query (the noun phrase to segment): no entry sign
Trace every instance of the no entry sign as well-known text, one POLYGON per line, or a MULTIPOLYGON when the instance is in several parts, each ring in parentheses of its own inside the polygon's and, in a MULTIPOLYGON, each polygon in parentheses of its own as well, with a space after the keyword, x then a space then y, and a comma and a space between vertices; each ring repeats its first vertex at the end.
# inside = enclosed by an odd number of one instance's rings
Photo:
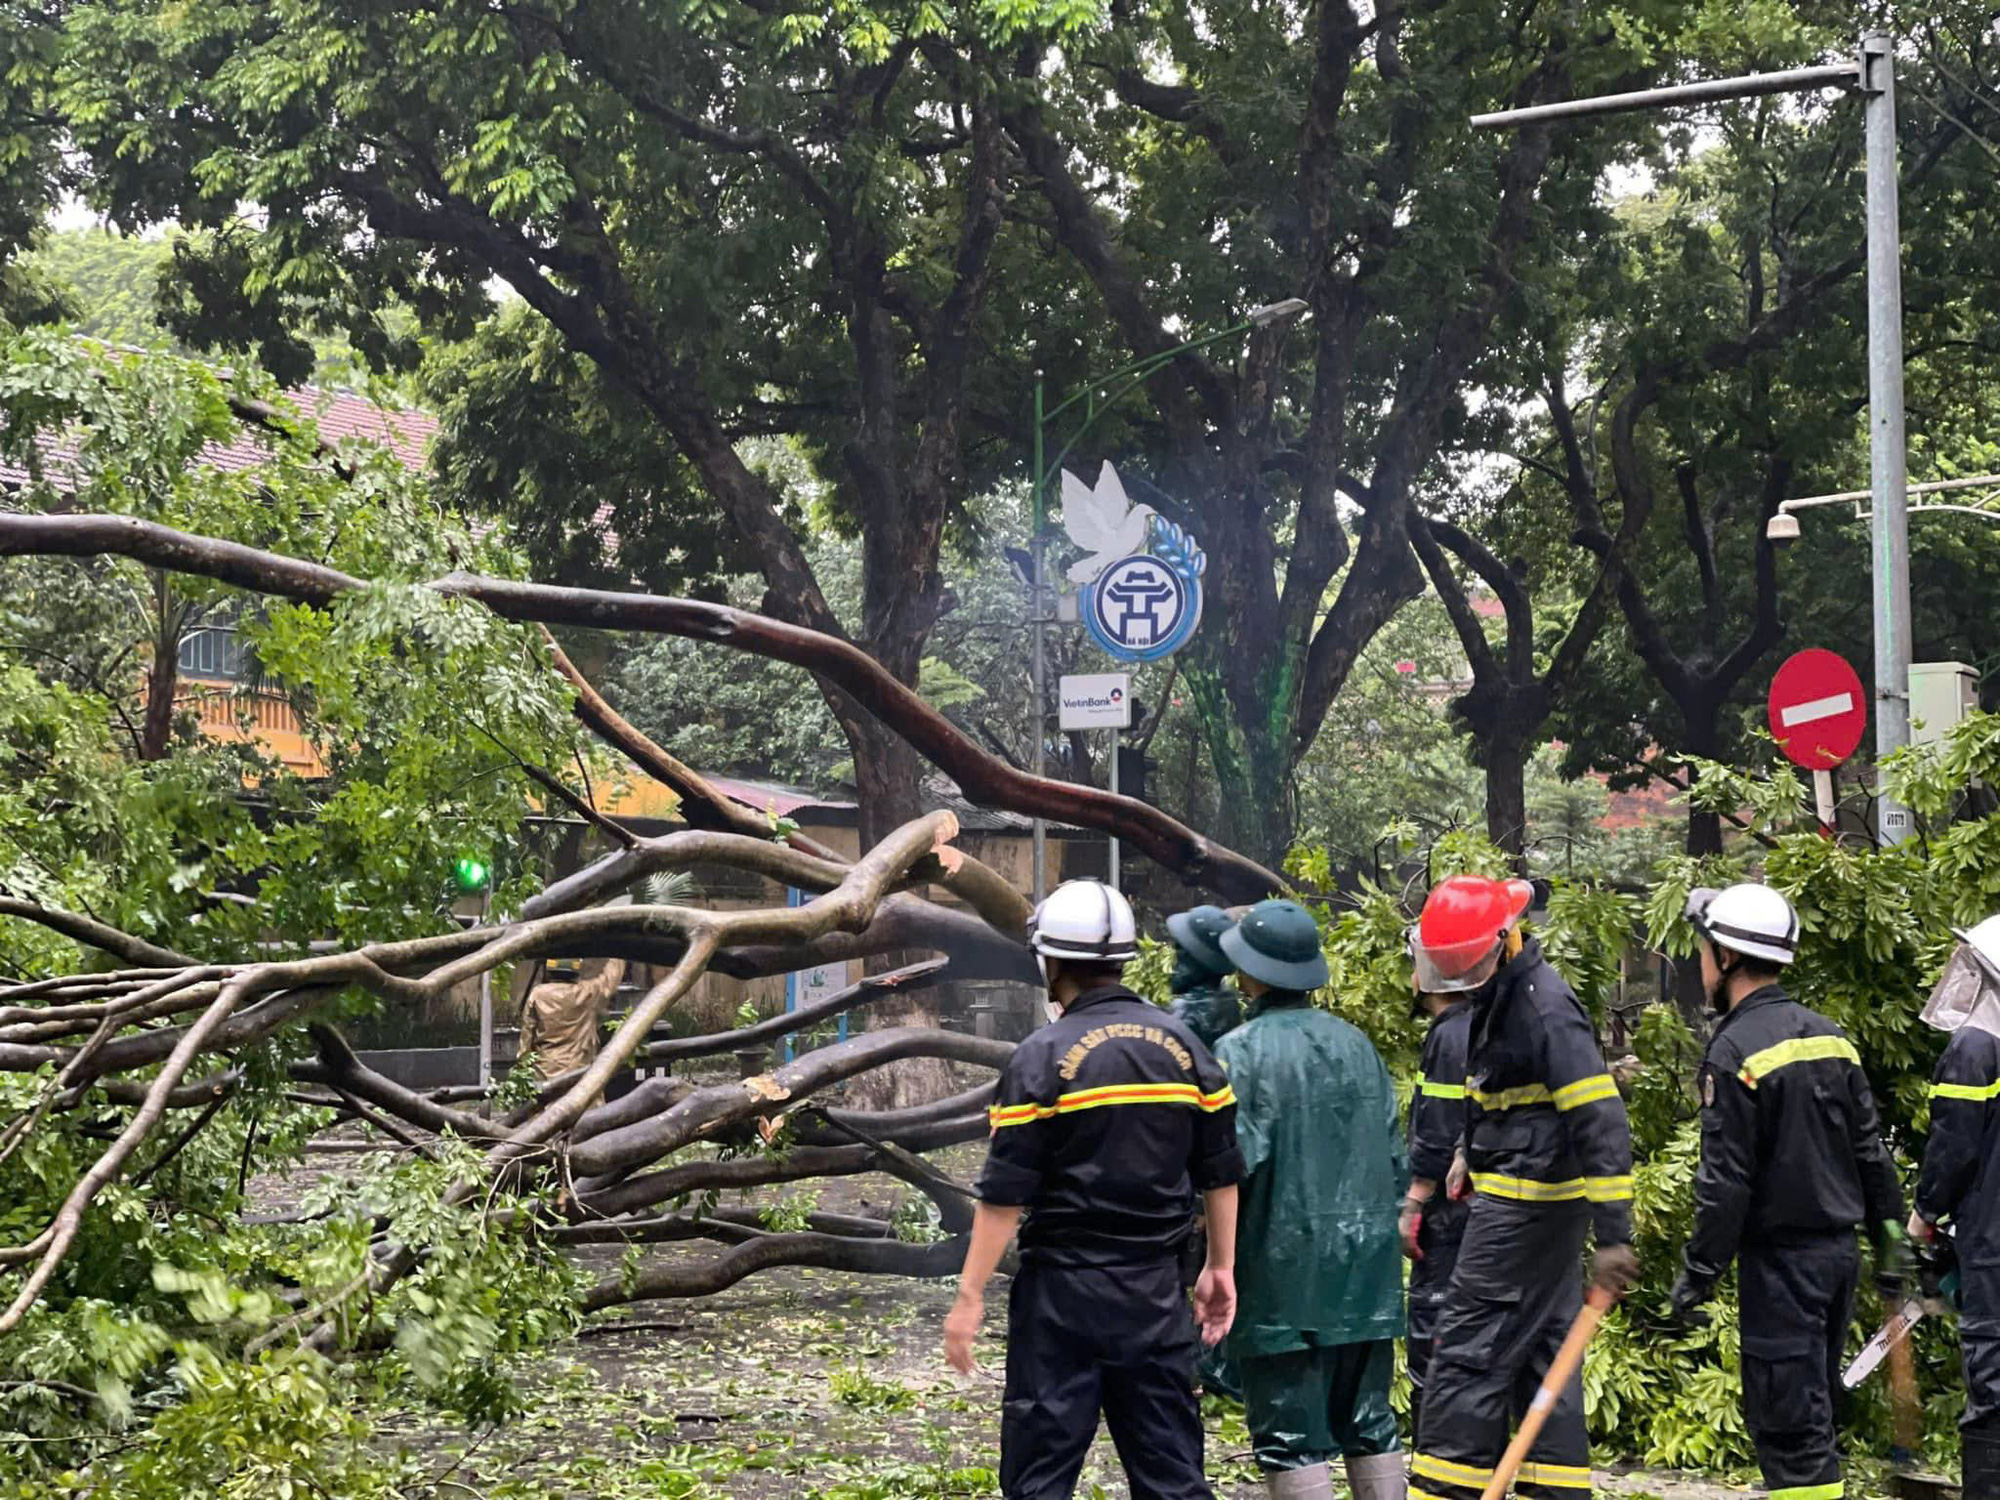
POLYGON ((1798 652, 1785 661, 1774 676, 1768 698, 1769 728, 1787 757, 1799 765, 1815 771, 1826 771, 1850 757, 1860 745, 1867 723, 1867 703, 1858 673, 1845 659, 1830 650, 1815 648, 1798 652))

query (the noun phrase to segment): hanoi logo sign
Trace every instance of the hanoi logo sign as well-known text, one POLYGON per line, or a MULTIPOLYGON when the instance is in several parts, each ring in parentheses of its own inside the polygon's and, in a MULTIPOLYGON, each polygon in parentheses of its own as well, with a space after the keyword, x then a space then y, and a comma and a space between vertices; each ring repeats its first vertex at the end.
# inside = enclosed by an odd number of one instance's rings
POLYGON ((1183 529, 1144 506, 1131 506, 1112 465, 1106 462, 1094 490, 1064 471, 1064 524, 1073 542, 1090 554, 1069 569, 1069 577, 1079 584, 1079 614, 1088 634, 1102 650, 1121 660, 1145 662, 1160 659, 1183 647, 1200 622, 1205 556, 1183 529))

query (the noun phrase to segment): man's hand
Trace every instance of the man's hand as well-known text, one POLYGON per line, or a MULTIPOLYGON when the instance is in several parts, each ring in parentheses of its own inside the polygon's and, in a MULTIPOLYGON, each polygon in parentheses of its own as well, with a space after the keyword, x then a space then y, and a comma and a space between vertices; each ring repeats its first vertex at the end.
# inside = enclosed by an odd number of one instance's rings
POLYGON ((981 1329, 984 1313, 983 1297, 969 1296, 961 1291, 944 1322, 944 1353, 948 1365, 960 1374, 971 1374, 975 1367, 973 1345, 981 1329))
POLYGON ((1472 1190, 1469 1165, 1465 1152, 1461 1149, 1455 1155, 1446 1179, 1446 1196, 1453 1201, 1461 1201, 1470 1196, 1472 1190))
POLYGON ((1920 1245, 1929 1245, 1935 1243, 1939 1232, 1936 1225, 1924 1219, 1914 1208, 1909 1216, 1905 1231, 1910 1240, 1920 1245))
POLYGON ((1419 1243, 1424 1207, 1423 1202, 1406 1198, 1399 1213, 1398 1230, 1404 1256, 1414 1262, 1424 1260, 1424 1254, 1419 1243))
POLYGON ((1640 1272, 1639 1260, 1631 1245, 1627 1244, 1599 1245, 1594 1255, 1592 1269, 1592 1284, 1609 1292, 1614 1298, 1621 1297, 1628 1288, 1638 1280, 1640 1272))
POLYGON ((1237 1309, 1237 1295, 1232 1269, 1209 1266, 1204 1269, 1197 1282, 1194 1295, 1195 1310, 1201 1338, 1205 1347, 1212 1348, 1220 1344, 1232 1327, 1237 1309))
POLYGON ((1667 1318, 1670 1325, 1678 1329, 1687 1330, 1707 1326, 1711 1317, 1701 1305, 1713 1294, 1713 1284, 1702 1281, 1683 1271, 1675 1282, 1669 1296, 1667 1318))
POLYGON ((1877 1290, 1883 1297, 1893 1303, 1901 1298, 1914 1265, 1909 1241, 1901 1227, 1886 1219, 1877 1226, 1874 1282, 1877 1290))

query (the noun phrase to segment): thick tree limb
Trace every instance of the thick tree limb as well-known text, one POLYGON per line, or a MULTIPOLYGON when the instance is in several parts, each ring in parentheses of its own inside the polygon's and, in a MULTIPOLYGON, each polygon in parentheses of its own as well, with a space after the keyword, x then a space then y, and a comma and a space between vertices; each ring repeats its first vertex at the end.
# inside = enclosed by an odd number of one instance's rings
POLYGON ((612 1129, 571 1147, 571 1168, 580 1176, 593 1177, 635 1168, 658 1159, 730 1123, 779 1112, 786 1105, 837 1081, 902 1058, 926 1055, 999 1068, 1012 1053, 1014 1044, 925 1028, 905 1027, 867 1033, 842 1044, 820 1049, 762 1076, 700 1090, 655 1118, 612 1129))
MULTIPOLYGON (((577 718, 607 743, 681 798, 680 814, 694 828, 728 832, 768 841, 772 832, 768 817, 719 791, 700 774, 678 760, 617 713, 573 663, 544 626, 543 634, 555 668, 569 681, 576 694, 574 708, 577 718)), ((801 834, 790 837, 790 847, 824 860, 842 862, 837 852, 801 834)))
POLYGON ((184 968, 197 963, 192 958, 125 933, 88 917, 9 896, 0 895, 0 917, 13 917, 37 923, 85 945, 113 955, 129 965, 156 968, 184 968))
POLYGON ((961 1236, 925 1246, 894 1240, 874 1241, 808 1233, 760 1235, 700 1267, 650 1267, 628 1285, 618 1276, 608 1277, 585 1295, 584 1306, 591 1312, 633 1301, 664 1298, 689 1298, 715 1294, 758 1272, 782 1266, 804 1266, 861 1273, 925 1277, 949 1276, 963 1264, 966 1240, 961 1236))
MULTIPOLYGON (((654 632, 713 642, 799 666, 834 684, 956 780, 967 795, 979 803, 1113 833, 1182 877, 1236 901, 1251 901, 1287 887, 1281 877, 1145 804, 1087 787, 1026 775, 990 755, 853 643, 772 618, 691 600, 520 583, 459 573, 431 583, 441 593, 475 600, 508 619, 654 632)), ((201 537, 131 518, 99 515, 0 515, 0 555, 121 555, 156 566, 215 579, 245 589, 324 606, 361 587, 361 581, 333 569, 219 539, 201 537)))

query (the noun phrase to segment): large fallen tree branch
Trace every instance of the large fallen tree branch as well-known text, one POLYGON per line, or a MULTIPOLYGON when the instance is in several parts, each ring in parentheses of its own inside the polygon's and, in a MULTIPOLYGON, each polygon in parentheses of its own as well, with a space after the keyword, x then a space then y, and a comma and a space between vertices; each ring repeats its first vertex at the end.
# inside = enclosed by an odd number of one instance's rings
MULTIPOLYGON (((90 1085, 125 1091, 138 1107, 93 1165, 81 1175, 47 1229, 27 1243, 0 1250, 0 1264, 37 1262, 0 1321, 0 1334, 19 1324, 73 1244, 90 1204, 183 1095, 203 1105, 204 1115, 177 1135, 154 1169, 216 1117, 234 1083, 231 1069, 193 1086, 184 1081, 197 1059, 262 1039, 350 986, 369 990, 392 1003, 426 1002, 513 959, 575 948, 605 934, 669 939, 678 952, 672 971, 634 1005, 592 1066, 563 1081, 519 1121, 495 1122, 412 1092, 364 1066, 331 1028, 313 1027, 317 1060, 292 1064, 292 1081, 327 1086, 359 1117, 421 1149, 408 1130, 455 1133, 486 1148, 488 1172, 452 1188, 447 1201, 463 1204, 508 1168, 549 1169, 548 1144, 579 1126, 613 1076, 646 1047, 652 1028, 726 946, 787 951, 870 929, 895 890, 926 870, 951 870, 956 818, 940 812, 903 826, 853 864, 841 868, 832 888, 800 907, 711 912, 668 906, 633 906, 552 913, 537 919, 289 961, 104 976, 85 986, 35 984, 0 989, 9 1016, 59 1015, 56 1028, 91 1028, 83 1046, 0 1043, 0 1068, 58 1067, 64 1098, 90 1085), (192 1023, 111 1034, 132 1016, 167 1002, 201 1011, 192 1023), (143 1082, 113 1075, 160 1066, 143 1082), (17 1004, 29 990, 48 1004, 17 1004), (76 993, 107 995, 106 999, 72 1002, 76 993)), ((931 1029, 872 1032, 742 1084, 641 1096, 650 1110, 580 1143, 586 1175, 638 1171, 694 1141, 798 1104, 818 1089, 899 1057, 936 1055, 998 1067, 1009 1046, 931 1029)), ((809 1012, 745 1031, 661 1046, 698 1055, 777 1035, 903 988, 933 982, 946 966, 933 962, 863 982, 809 1012)), ((961 1219, 949 1180, 886 1139, 908 1121, 891 1117, 882 1138, 837 1161, 843 1170, 870 1162, 911 1181, 961 1219)), ((422 1259, 423 1246, 398 1246, 373 1264, 354 1290, 381 1293, 422 1259)), ((960 1138, 977 1120, 962 1118, 906 1129, 906 1135, 960 1138)), ((726 856, 746 862, 765 859, 772 846, 729 835, 726 856)), ((335 1298, 311 1339, 324 1341, 343 1298, 335 1298)), ((644 1207, 644 1190, 625 1208, 644 1207)), ((811 857, 784 849, 788 861, 811 857)))
MULTIPOLYGON (((1091 787, 1030 775, 989 754, 860 649, 843 640, 760 615, 700 601, 533 584, 455 572, 428 585, 443 594, 470 599, 511 620, 663 634, 710 642, 799 666, 840 688, 948 774, 977 803, 1104 831, 1135 847, 1189 883, 1213 890, 1231 901, 1254 901, 1285 887, 1281 877, 1234 851, 1213 843, 1156 808, 1091 787)), ((134 518, 106 515, 0 514, 0 555, 121 555, 151 566, 213 579, 243 589, 324 607, 365 586, 362 580, 328 567, 134 518)))

